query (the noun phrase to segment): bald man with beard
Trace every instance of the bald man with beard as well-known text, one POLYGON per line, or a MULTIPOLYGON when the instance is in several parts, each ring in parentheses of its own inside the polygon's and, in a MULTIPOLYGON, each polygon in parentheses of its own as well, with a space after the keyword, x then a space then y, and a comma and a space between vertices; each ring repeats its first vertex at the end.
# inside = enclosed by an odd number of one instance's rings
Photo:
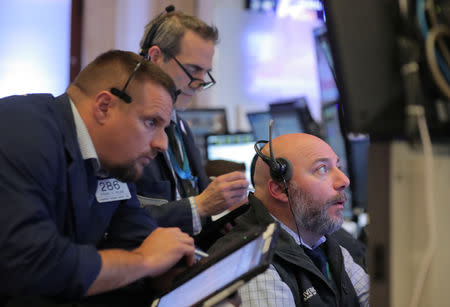
MULTIPOLYGON (((275 221, 280 224, 281 229, 274 257, 268 270, 255 278, 239 290, 243 306, 368 306, 369 288, 369 277, 365 272, 353 259, 349 252, 328 235, 340 229, 343 222, 344 204, 346 200, 346 190, 351 182, 341 170, 339 158, 327 143, 312 135, 300 133, 279 136, 272 141, 274 157, 289 160, 292 166, 292 178, 277 180, 271 177, 269 165, 259 157, 256 162, 254 178, 255 184, 255 192, 249 195, 250 209, 237 220, 237 224, 232 231, 217 242, 208 252, 213 252, 234 241, 239 240, 242 234, 257 225, 266 225, 275 221)), ((262 153, 269 157, 269 145, 262 148, 262 153)))

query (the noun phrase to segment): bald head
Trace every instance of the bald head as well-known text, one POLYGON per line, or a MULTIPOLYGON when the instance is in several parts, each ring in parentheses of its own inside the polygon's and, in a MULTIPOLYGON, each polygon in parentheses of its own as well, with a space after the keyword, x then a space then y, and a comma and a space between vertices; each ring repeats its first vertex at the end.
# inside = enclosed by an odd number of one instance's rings
MULTIPOLYGON (((296 227, 295 219, 302 235, 313 241, 322 235, 333 231, 342 224, 342 213, 346 199, 345 190, 349 184, 347 176, 341 171, 339 158, 326 142, 312 135, 301 133, 283 135, 274 139, 272 145, 274 158, 283 158, 290 161, 293 169, 291 179, 286 183, 277 181, 271 178, 269 167, 261 158, 256 162, 254 178, 255 186, 255 196, 262 201, 269 212, 286 225, 295 231, 296 227)), ((267 156, 271 156, 268 143, 261 151, 267 156)))
MULTIPOLYGON (((304 133, 296 133, 292 134, 288 134, 282 135, 272 140, 272 145, 274 157, 275 159, 281 157, 291 161, 295 173, 295 166, 297 163, 298 158, 314 154, 316 150, 322 147, 331 150, 330 146, 321 139, 312 135, 304 133)), ((269 166, 261 159, 258 159, 255 165, 254 182, 255 180, 255 189, 265 189, 266 185, 270 178, 269 166)), ((262 151, 266 156, 270 156, 269 144, 266 144, 262 150, 262 151)))

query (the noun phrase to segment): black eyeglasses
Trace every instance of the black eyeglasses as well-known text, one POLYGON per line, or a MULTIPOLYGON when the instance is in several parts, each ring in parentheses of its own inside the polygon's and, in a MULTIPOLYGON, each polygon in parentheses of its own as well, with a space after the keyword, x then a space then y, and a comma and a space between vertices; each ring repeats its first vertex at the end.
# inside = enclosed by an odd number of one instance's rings
POLYGON ((125 84, 121 91, 120 89, 115 88, 111 88, 110 91, 112 94, 118 97, 127 103, 131 103, 132 101, 132 99, 125 91, 131 80, 136 73, 139 68, 144 62, 145 61, 147 61, 147 58, 143 57, 137 64, 130 75, 125 84))
POLYGON ((207 75, 208 75, 211 81, 209 81, 205 82, 204 80, 196 78, 194 78, 182 64, 178 61, 176 57, 168 53, 165 53, 172 58, 185 73, 188 77, 189 77, 190 81, 188 85, 190 88, 195 90, 200 89, 205 90, 209 88, 215 84, 216 82, 214 78, 212 76, 209 71, 207 71, 207 75))

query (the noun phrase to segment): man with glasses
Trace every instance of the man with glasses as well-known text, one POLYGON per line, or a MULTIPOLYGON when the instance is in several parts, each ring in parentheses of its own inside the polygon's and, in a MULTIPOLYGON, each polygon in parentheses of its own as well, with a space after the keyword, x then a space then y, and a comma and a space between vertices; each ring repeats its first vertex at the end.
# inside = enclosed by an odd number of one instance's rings
MULTIPOLYGON (((166 8, 166 12, 158 16, 147 25, 145 33, 141 41, 141 55, 147 56, 173 79, 177 87, 179 93, 172 116, 172 123, 166 131, 169 139, 169 148, 167 152, 158 154, 156 158, 144 171, 144 175, 137 185, 141 203, 158 221, 161 226, 178 226, 184 231, 193 235, 199 234, 202 229, 207 230, 210 220, 209 216, 217 214, 244 200, 247 193, 248 182, 242 172, 233 172, 218 177, 209 183, 199 152, 195 145, 193 135, 188 125, 179 115, 176 111, 186 109, 194 94, 207 89, 215 84, 211 71, 214 48, 218 40, 218 32, 216 28, 206 24, 198 18, 176 11, 171 6, 166 8)), ((210 242, 204 242, 206 247, 210 242)))
MULTIPOLYGON (((57 97, 47 94, 38 94, 6 97, 0 100, 0 167, 0 306, 8 300, 15 306, 38 306, 43 298, 61 301, 77 301, 85 297, 122 287, 144 277, 158 277, 173 267, 183 256, 190 265, 194 263, 194 243, 192 237, 176 228, 157 228, 155 220, 139 205, 134 185, 125 183, 135 181, 142 175, 144 167, 160 152, 167 150, 167 140, 164 129, 169 123, 173 104, 176 98, 176 88, 171 78, 155 65, 130 52, 110 51, 99 56, 82 71, 63 95, 57 97)), ((133 301, 137 297, 128 297, 126 303, 117 302, 118 306, 135 305, 133 301)), ((151 300, 151 294, 147 291, 144 298, 151 300)))

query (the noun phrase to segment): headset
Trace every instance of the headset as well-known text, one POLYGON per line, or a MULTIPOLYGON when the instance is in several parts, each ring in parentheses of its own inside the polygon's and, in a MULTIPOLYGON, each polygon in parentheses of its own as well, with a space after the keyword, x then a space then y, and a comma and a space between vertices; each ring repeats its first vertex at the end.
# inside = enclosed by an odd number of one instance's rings
POLYGON ((269 125, 269 141, 264 140, 260 140, 255 143, 254 148, 256 152, 256 156, 254 158, 254 163, 252 160, 252 165, 251 173, 253 179, 254 167, 253 163, 256 164, 257 157, 259 157, 269 166, 270 170, 270 174, 271 178, 277 182, 287 182, 292 178, 293 168, 291 163, 288 159, 280 157, 275 158, 273 154, 272 143, 272 136, 273 120, 270 120, 269 125), (270 156, 267 156, 262 153, 260 149, 259 144, 266 144, 269 143, 270 152, 270 156))
MULTIPOLYGON (((128 78, 125 84, 121 90, 117 88, 111 88, 110 91, 112 94, 118 97, 127 103, 132 103, 132 98, 125 92, 131 80, 136 73, 140 67, 145 61, 150 60, 150 58, 148 55, 148 51, 152 45, 152 43, 158 29, 161 25, 164 19, 164 12, 158 16, 156 21, 148 32, 144 41, 140 49, 139 54, 143 57, 141 61, 138 62, 133 71, 128 78)), ((165 9, 166 14, 171 12, 175 10, 175 7, 172 5, 168 5, 165 9)), ((182 92, 178 89, 175 93, 176 97, 182 92)))
POLYGON ((141 46, 139 53, 141 56, 146 57, 150 59, 148 55, 148 51, 153 45, 153 41, 159 28, 162 24, 165 18, 164 17, 169 13, 174 11, 175 9, 174 5, 170 5, 165 8, 165 12, 161 13, 160 15, 156 17, 156 20, 152 26, 147 33, 147 34, 141 46))

